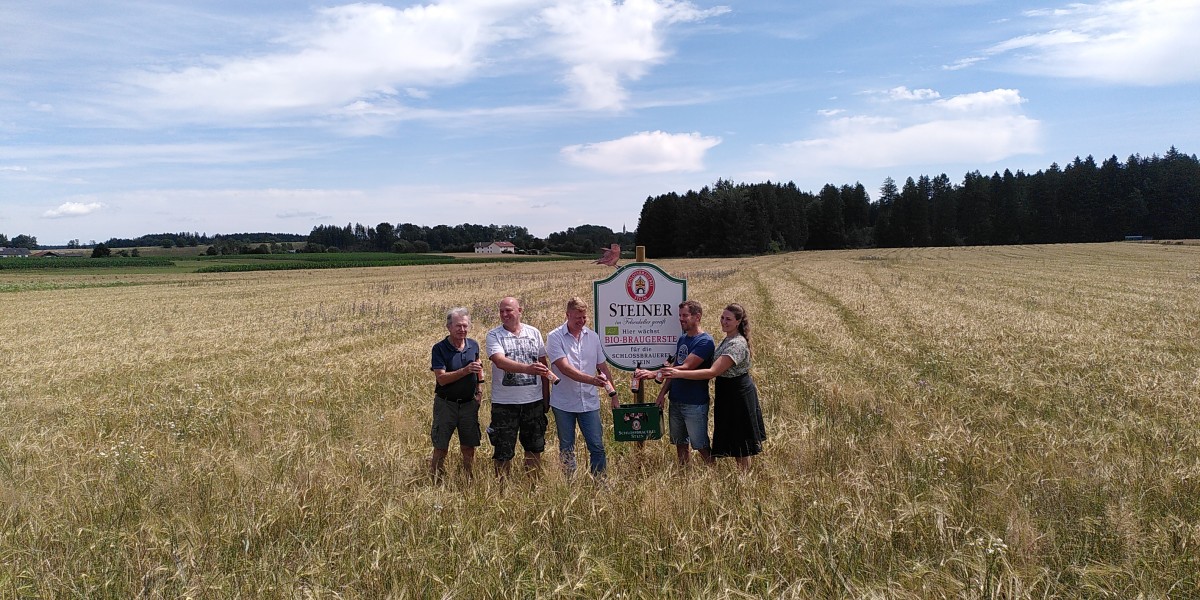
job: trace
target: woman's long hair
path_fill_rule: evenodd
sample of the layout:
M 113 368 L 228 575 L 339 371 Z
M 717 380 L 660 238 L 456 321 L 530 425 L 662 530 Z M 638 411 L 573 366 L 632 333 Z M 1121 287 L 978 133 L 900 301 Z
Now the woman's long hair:
M 731 303 L 725 309 L 733 314 L 738 323 L 737 332 L 746 339 L 748 348 L 750 347 L 751 335 L 751 326 L 748 315 L 743 307 L 739 304 L 735 303 Z

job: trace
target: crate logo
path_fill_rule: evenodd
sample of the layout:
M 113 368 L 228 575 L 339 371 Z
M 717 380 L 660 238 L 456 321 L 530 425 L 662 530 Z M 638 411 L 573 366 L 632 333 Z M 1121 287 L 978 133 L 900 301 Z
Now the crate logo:
M 631 272 L 627 278 L 625 286 L 628 294 L 631 299 L 639 303 L 647 301 L 654 295 L 655 281 L 653 274 L 649 271 L 645 269 L 636 269 Z
M 634 432 L 639 431 L 643 428 L 642 421 L 646 419 L 646 413 L 628 413 L 624 415 L 623 420 L 628 423 L 630 427 Z

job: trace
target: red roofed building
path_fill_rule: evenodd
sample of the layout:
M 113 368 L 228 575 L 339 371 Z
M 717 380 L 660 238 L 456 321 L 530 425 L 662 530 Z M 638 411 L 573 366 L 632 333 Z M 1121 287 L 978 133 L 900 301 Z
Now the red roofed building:
M 475 244 L 474 249 L 475 253 L 497 254 L 506 253 L 516 253 L 516 246 L 510 242 L 504 241 L 495 241 L 493 242 L 480 242 Z

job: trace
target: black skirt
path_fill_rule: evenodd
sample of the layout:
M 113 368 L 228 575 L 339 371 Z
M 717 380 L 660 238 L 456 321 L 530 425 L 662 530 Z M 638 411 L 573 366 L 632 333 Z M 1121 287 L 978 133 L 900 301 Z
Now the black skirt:
M 766 440 L 765 427 L 756 387 L 749 373 L 730 378 L 720 377 L 715 378 L 712 453 L 713 457 L 743 457 L 757 455 L 762 451 L 762 443 Z

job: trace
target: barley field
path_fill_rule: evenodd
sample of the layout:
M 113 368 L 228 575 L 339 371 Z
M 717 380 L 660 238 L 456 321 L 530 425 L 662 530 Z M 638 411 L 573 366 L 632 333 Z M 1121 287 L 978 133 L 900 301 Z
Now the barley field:
M 435 485 L 427 473 L 432 386 L 428 351 L 444 334 L 444 311 L 462 304 L 473 310 L 475 340 L 497 323 L 496 302 L 508 293 L 525 299 L 525 320 L 546 332 L 561 323 L 569 295 L 591 297 L 592 283 L 610 272 L 588 261 L 214 274 L 0 274 L 0 598 L 1192 598 L 1200 589 L 1200 246 L 1112 244 L 815 252 L 735 259 L 656 261 L 705 305 L 704 327 L 718 337 L 719 309 L 732 300 L 746 305 L 753 327 L 754 366 L 770 438 L 750 475 L 740 476 L 731 461 L 680 470 L 665 439 L 638 446 L 608 442 L 610 477 L 602 483 L 560 475 L 552 420 L 542 478 L 494 479 L 485 440 L 473 481 L 456 474 Z M 460 459 L 454 443 L 446 465 L 454 471 Z

